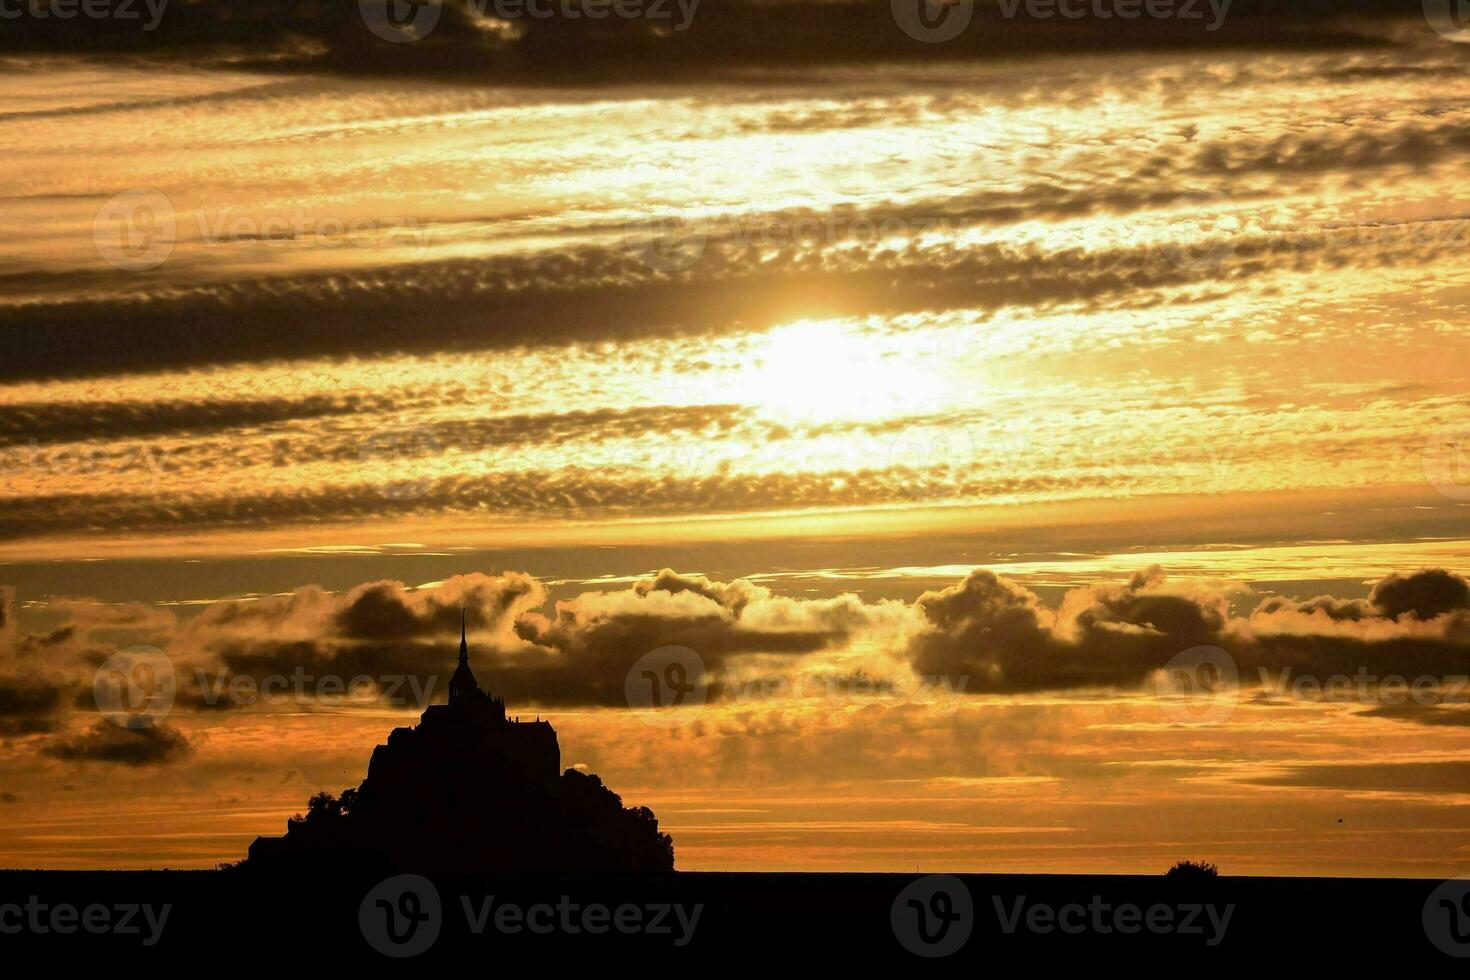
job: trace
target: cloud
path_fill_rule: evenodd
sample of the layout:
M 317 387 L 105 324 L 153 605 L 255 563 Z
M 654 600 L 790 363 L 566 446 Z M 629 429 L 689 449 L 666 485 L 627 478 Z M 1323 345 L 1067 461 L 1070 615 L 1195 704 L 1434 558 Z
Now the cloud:
M 1449 707 L 1437 704 L 1423 704 L 1411 701 L 1402 704 L 1377 706 L 1357 714 L 1362 717 L 1382 718 L 1432 727 L 1470 727 L 1470 712 L 1461 707 Z
M 248 601 L 214 603 L 185 625 L 181 634 L 185 642 L 204 647 L 222 638 L 268 638 L 274 641 L 333 639 L 370 639 L 380 641 L 459 636 L 461 607 L 471 628 L 509 636 L 509 624 L 519 608 L 544 602 L 545 590 L 537 580 L 522 573 L 511 572 L 496 576 L 477 573 L 455 576 L 426 589 L 413 589 L 399 581 L 385 580 L 363 583 L 341 593 L 332 593 L 314 585 L 302 586 L 289 593 Z
M 924 44 L 899 31 L 887 3 L 727 0 L 718 3 L 646 5 L 662 13 L 659 19 L 579 16 L 500 18 L 469 0 L 443 0 L 434 29 L 411 44 L 381 41 L 367 29 L 356 4 L 325 4 L 296 0 L 212 0 L 208 3 L 171 3 L 153 29 L 141 32 L 138 21 L 22 17 L 5 33 L 6 51 L 114 53 L 165 61 L 373 75 L 411 74 L 492 79 L 505 83 L 608 77 L 628 81 L 657 77 L 685 79 L 758 66 L 810 71 L 823 65 L 1019 57 L 1176 47 L 1247 48 L 1284 45 L 1334 50 L 1383 43 L 1381 20 L 1405 15 L 1400 7 L 1377 0 L 1340 1 L 1326 10 L 1310 2 L 1287 4 L 1237 0 L 1219 23 L 1201 7 L 1202 18 L 1006 18 L 995 4 L 977 4 L 970 27 L 943 45 Z
M 1274 597 L 1262 601 L 1246 616 L 1231 615 L 1228 591 L 1192 583 L 1170 583 L 1159 568 L 1149 568 L 1120 585 L 1080 588 L 1067 593 L 1054 613 L 1032 592 L 989 571 L 974 571 L 959 584 L 922 595 L 915 605 L 926 621 L 907 649 L 916 673 L 967 678 L 970 692 L 1010 692 L 1095 687 L 1136 688 L 1185 650 L 1202 645 L 1221 647 L 1237 661 L 1243 684 L 1263 683 L 1281 670 L 1323 678 L 1339 675 L 1454 677 L 1470 673 L 1470 591 L 1464 578 L 1439 568 L 1386 576 L 1375 585 L 1367 600 L 1342 600 L 1327 596 L 1299 602 Z
M 494 514 L 503 518 L 578 518 L 754 512 L 775 509 L 901 504 L 950 496 L 980 499 L 1016 495 L 1069 495 L 1084 490 L 1121 490 L 1142 477 L 1109 473 L 1021 476 L 976 473 L 918 474 L 906 465 L 846 472 L 838 480 L 827 470 L 751 473 L 717 471 L 679 475 L 632 470 L 567 466 L 558 470 L 540 469 L 412 478 L 413 494 L 395 494 L 393 470 L 380 466 L 370 481 L 324 487 L 282 488 L 249 493 L 181 495 L 177 493 L 18 495 L 7 498 L 5 515 L 0 518 L 0 541 L 74 532 L 78 526 L 123 531 L 177 531 L 182 528 L 263 528 L 290 522 L 318 523 L 431 514 L 452 515 Z
M 0 736 L 15 737 L 52 733 L 61 729 L 72 712 L 94 710 L 93 683 L 98 667 L 120 649 L 116 643 L 94 641 L 93 631 L 106 631 L 116 638 L 167 640 L 177 623 L 172 612 L 139 602 L 107 604 L 84 598 L 54 598 L 47 603 L 49 611 L 66 617 L 61 623 L 43 632 L 19 634 L 14 622 L 13 589 L 0 588 L 0 604 L 10 618 L 10 633 L 0 632 Z
M 182 627 L 168 649 L 179 668 L 180 702 L 195 708 L 230 708 L 241 703 L 229 691 L 236 678 L 249 678 L 255 685 L 244 689 L 246 703 L 272 705 L 275 698 L 314 700 L 319 694 L 356 697 L 384 695 L 414 704 L 416 698 L 445 690 L 460 626 L 461 608 L 477 650 L 523 646 L 512 628 L 519 614 L 546 601 L 545 586 L 527 574 L 511 572 L 496 576 L 477 573 L 456 576 L 428 588 L 411 589 L 402 582 L 384 580 L 362 584 L 337 595 L 312 585 L 252 602 L 218 602 Z M 323 678 L 332 678 L 333 690 L 318 686 Z M 273 693 L 264 686 L 268 680 L 278 685 Z M 310 680 L 290 680 L 299 673 Z
M 15 403 L 7 405 L 5 414 L 0 419 L 0 447 L 25 445 L 33 440 L 41 445 L 83 441 L 139 438 L 188 432 L 197 434 L 251 426 L 260 426 L 336 416 L 378 412 L 405 406 L 402 398 L 376 397 L 362 393 L 344 395 L 221 400 L 206 399 L 117 402 L 104 401 Z
M 1470 793 L 1470 761 L 1391 761 L 1393 762 L 1325 763 L 1294 767 L 1282 774 L 1252 778 L 1242 780 L 1256 785 L 1327 789 L 1336 791 L 1442 795 L 1458 795 Z
M 67 701 L 73 692 L 71 687 L 35 673 L 13 673 L 8 670 L 0 676 L 0 737 L 12 737 L 46 733 L 54 730 L 67 706 Z
M 467 610 L 473 664 L 483 684 L 517 705 L 626 705 L 624 684 L 637 659 L 662 646 L 687 646 L 699 654 L 709 675 L 712 699 L 722 696 L 723 670 L 732 658 L 749 655 L 784 662 L 839 647 L 876 629 L 897 630 L 912 614 L 899 602 L 866 603 L 851 594 L 823 600 L 786 598 L 745 580 L 722 582 L 667 569 L 620 590 L 587 593 L 557 601 L 549 614 L 542 611 L 549 597 L 544 584 L 524 573 L 460 575 L 433 586 L 413 589 L 395 581 L 368 582 L 336 595 L 312 585 L 258 601 L 218 603 L 184 625 L 169 649 L 180 669 L 180 704 L 195 708 L 236 706 L 228 687 L 239 676 L 259 684 L 304 671 L 313 678 L 373 679 L 381 696 L 391 681 L 396 698 L 424 692 L 443 698 L 459 628 L 460 608 Z
M 915 603 L 927 626 L 912 639 L 909 650 L 914 670 L 921 674 L 968 678 L 967 689 L 973 692 L 1010 692 L 1097 686 L 1134 686 L 1184 648 L 1222 640 L 1227 600 L 1221 593 L 1170 585 L 1159 568 L 1150 568 L 1131 577 L 1125 585 L 1081 588 L 1067 594 L 1057 612 L 1048 609 L 1034 593 L 987 570 L 976 570 L 955 586 L 923 594 Z
M 137 767 L 161 765 L 176 762 L 188 757 L 192 751 L 191 743 L 177 728 L 161 723 L 140 727 L 125 727 L 101 719 L 82 732 L 58 737 L 44 745 L 40 750 L 44 755 L 70 762 L 97 762 Z
M 1470 585 L 1465 578 L 1442 569 L 1427 569 L 1407 576 L 1393 573 L 1380 580 L 1374 587 L 1367 601 L 1382 617 L 1396 620 L 1408 616 L 1423 621 L 1429 621 L 1446 614 L 1470 609 Z
M 4 655 L 12 646 L 16 632 L 15 611 L 15 588 L 8 586 L 0 586 L 0 656 Z
M 899 604 L 867 605 L 850 594 L 827 600 L 796 600 L 774 596 L 768 588 L 739 579 L 727 583 L 666 569 L 621 591 L 584 593 L 573 599 L 557 601 L 552 617 L 528 612 L 517 624 L 518 635 L 545 652 L 520 656 L 493 668 L 509 696 L 531 697 L 539 703 L 626 705 L 625 685 L 629 671 L 640 657 L 663 646 L 683 646 L 695 651 L 706 673 L 689 681 L 707 685 L 712 700 L 724 695 L 725 669 L 734 656 L 761 654 L 798 657 L 835 647 L 892 612 Z
M 99 618 L 156 630 L 177 670 L 179 710 L 371 703 L 411 704 L 444 696 L 463 608 L 470 631 L 472 662 L 483 684 L 519 706 L 625 706 L 627 675 L 641 657 L 661 647 L 687 647 L 699 655 L 710 700 L 733 703 L 769 689 L 785 695 L 820 689 L 833 678 L 862 678 L 857 688 L 892 693 L 926 678 L 971 695 L 1095 689 L 1137 691 L 1179 654 L 1195 646 L 1219 646 L 1235 658 L 1243 685 L 1269 687 L 1281 676 L 1455 677 L 1470 666 L 1470 592 L 1463 578 L 1441 569 L 1385 575 L 1362 601 L 1323 596 L 1299 602 L 1270 596 L 1242 614 L 1231 610 L 1251 594 L 1243 587 L 1169 578 L 1154 566 L 1117 583 L 1071 589 L 1053 608 L 1024 586 L 981 568 L 947 588 L 926 592 L 911 604 L 845 594 L 823 600 L 783 596 L 743 578 L 727 581 L 666 569 L 617 589 L 587 591 L 550 606 L 547 587 L 528 573 L 468 574 L 416 589 L 392 580 L 368 582 L 336 594 L 313 585 L 258 600 L 218 602 L 182 624 L 135 609 L 63 602 L 75 617 L 53 631 L 21 640 L 33 666 L 0 674 L 0 715 L 13 733 L 49 731 L 73 709 L 90 710 L 90 671 L 115 648 L 86 640 Z M 1459 725 L 1459 718 L 1384 712 L 1379 714 L 1427 724 Z M 300 674 L 306 683 L 275 687 L 276 700 L 263 696 L 268 681 Z M 231 685 L 241 677 L 254 683 L 236 698 Z
M 108 376 L 140 371 L 297 358 L 567 346 L 578 343 L 759 331 L 801 317 L 822 318 L 951 310 L 1101 310 L 1125 300 L 1136 310 L 1163 303 L 1166 291 L 1216 282 L 1230 283 L 1294 267 L 1306 271 L 1388 256 L 1431 261 L 1439 252 L 1433 239 L 1381 241 L 1382 235 L 1334 235 L 1332 249 L 1297 247 L 1280 234 L 1232 234 L 1213 262 L 1180 265 L 1170 261 L 1154 231 L 1111 246 L 1076 237 L 1061 241 L 954 241 L 971 221 L 990 223 L 1048 211 L 1047 195 L 1015 202 L 1002 190 L 1004 214 L 973 194 L 818 212 L 809 220 L 849 229 L 859 217 L 876 227 L 895 219 L 906 235 L 801 238 L 766 245 L 760 236 L 767 223 L 801 228 L 805 212 L 766 214 L 756 209 L 712 217 L 699 261 L 674 273 L 655 272 L 639 257 L 651 232 L 637 217 L 619 217 L 594 236 L 548 252 L 536 248 L 545 232 L 527 241 L 527 254 L 407 263 L 387 257 L 371 268 L 261 276 L 254 266 L 220 282 L 218 259 L 195 269 L 182 247 L 169 263 L 167 283 L 140 286 L 130 273 L 21 274 L 11 288 L 46 301 L 0 307 L 0 380 Z M 1160 208 L 1178 193 L 1117 196 L 1104 189 L 1088 203 L 1065 206 L 1058 212 L 1128 211 L 1169 224 L 1196 219 Z M 924 238 L 941 220 L 949 222 L 947 240 L 938 245 Z M 1303 236 L 1323 230 L 1292 218 L 1290 229 Z M 209 332 L 190 329 L 203 319 L 216 325 Z

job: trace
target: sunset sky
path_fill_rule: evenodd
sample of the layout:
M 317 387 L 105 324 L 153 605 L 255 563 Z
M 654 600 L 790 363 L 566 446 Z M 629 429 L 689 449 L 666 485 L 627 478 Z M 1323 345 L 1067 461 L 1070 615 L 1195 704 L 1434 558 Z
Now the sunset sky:
M 114 22 L 0 20 L 0 867 L 211 867 L 282 827 L 313 792 L 357 785 L 375 745 L 422 710 L 367 691 L 212 705 L 201 679 L 412 676 L 443 698 L 465 606 L 475 673 L 519 714 L 552 719 L 564 757 L 658 814 L 684 869 L 1158 872 L 1180 857 L 1215 861 L 1226 874 L 1445 876 L 1470 872 L 1470 685 L 1470 476 L 1470 201 L 1460 189 L 1470 153 L 1470 50 L 1415 5 L 1235 3 L 1217 30 L 1205 19 L 1041 20 L 986 4 L 952 41 L 910 39 L 885 0 L 709 0 L 668 20 L 487 20 L 450 1 L 423 38 L 383 41 L 353 4 L 171 0 L 156 31 Z M 138 645 L 159 650 L 177 679 L 171 709 L 145 729 L 114 725 L 93 694 L 99 665 Z M 626 682 L 642 656 L 671 645 L 698 655 L 701 706 L 655 713 L 629 707 Z M 1224 654 L 1239 676 L 1204 700 L 1180 688 L 1176 658 L 1203 645 Z M 1360 675 L 1424 680 L 1419 697 L 1393 699 L 1373 681 L 1327 697 L 1321 682 Z

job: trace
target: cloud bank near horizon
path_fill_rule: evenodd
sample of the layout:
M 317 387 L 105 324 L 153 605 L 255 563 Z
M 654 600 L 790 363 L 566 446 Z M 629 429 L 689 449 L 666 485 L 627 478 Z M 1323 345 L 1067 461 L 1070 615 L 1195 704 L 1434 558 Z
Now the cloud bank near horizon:
M 78 734 L 72 721 L 96 715 L 92 674 L 130 641 L 147 639 L 165 653 L 177 676 L 176 706 L 187 714 L 237 708 L 265 711 L 403 705 L 410 690 L 441 700 L 463 609 L 471 632 L 474 665 L 486 684 L 520 708 L 629 708 L 626 679 L 649 652 L 670 646 L 694 651 L 688 682 L 702 689 L 712 706 L 770 710 L 832 695 L 832 677 L 855 691 L 854 703 L 902 708 L 928 688 L 958 699 L 1070 692 L 1154 696 L 1154 682 L 1184 651 L 1207 644 L 1231 655 L 1243 690 L 1262 688 L 1269 674 L 1430 678 L 1444 681 L 1470 672 L 1470 582 L 1442 568 L 1389 574 L 1377 582 L 1366 599 L 1255 597 L 1244 586 L 1169 579 L 1156 567 L 1140 571 L 1123 583 L 1072 589 L 1053 607 L 1019 584 L 984 569 L 909 603 L 846 594 L 827 599 L 789 597 L 744 580 L 721 582 L 668 569 L 619 589 L 591 591 L 550 604 L 545 585 L 525 573 L 473 574 L 414 589 L 392 581 L 368 582 L 336 595 L 313 586 L 253 601 L 221 602 L 186 620 L 139 604 L 106 607 L 76 599 L 52 604 L 66 619 L 51 631 L 14 636 L 0 664 L 0 712 L 8 738 L 42 737 L 43 752 L 57 759 L 112 761 L 135 765 L 187 759 L 187 739 L 172 728 L 154 735 L 106 732 L 105 722 Z M 319 686 L 280 701 L 237 701 L 230 694 L 244 677 L 253 693 L 268 689 L 268 678 L 301 675 L 341 679 L 325 696 Z M 1385 717 L 1428 725 L 1446 725 L 1442 714 L 1425 711 L 1378 712 Z M 353 678 L 370 678 L 372 685 L 345 698 Z M 7 591 L 1 612 L 8 620 L 14 597 Z M 409 687 L 387 686 L 393 678 L 414 678 Z M 1459 694 L 1439 693 L 1451 710 Z

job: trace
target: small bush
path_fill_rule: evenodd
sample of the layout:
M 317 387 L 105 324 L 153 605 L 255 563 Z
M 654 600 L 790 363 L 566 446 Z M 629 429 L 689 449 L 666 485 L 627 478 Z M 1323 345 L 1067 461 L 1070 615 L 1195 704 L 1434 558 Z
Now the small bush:
M 1175 863 L 1165 873 L 1165 878 L 1190 881 L 1216 878 L 1219 874 L 1218 867 L 1213 863 L 1184 860 Z

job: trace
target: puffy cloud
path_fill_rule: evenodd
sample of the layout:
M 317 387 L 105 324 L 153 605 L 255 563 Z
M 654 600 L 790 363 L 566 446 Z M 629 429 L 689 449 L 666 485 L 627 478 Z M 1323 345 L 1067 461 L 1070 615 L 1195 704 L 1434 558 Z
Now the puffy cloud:
M 707 685 L 712 699 L 724 694 L 725 669 L 733 656 L 761 654 L 799 656 L 834 647 L 887 616 L 897 615 L 894 604 L 871 606 L 850 595 L 826 600 L 796 600 L 774 596 L 769 589 L 741 579 L 726 583 L 664 569 L 653 577 L 637 581 L 629 589 L 613 592 L 590 592 L 557 603 L 552 617 L 530 612 L 517 624 L 520 636 L 550 654 L 518 658 L 506 669 L 496 666 L 509 696 L 524 693 L 545 703 L 626 704 L 624 688 L 628 672 L 640 657 L 663 646 L 690 647 L 701 659 L 706 675 L 689 680 Z
M 245 676 L 258 684 L 304 672 L 314 680 L 329 675 L 346 684 L 356 678 L 372 679 L 380 696 L 392 685 L 395 697 L 443 696 L 463 607 L 471 632 L 472 663 L 486 686 L 520 705 L 623 705 L 626 674 L 641 656 L 661 646 L 689 646 L 703 659 L 712 699 L 722 694 L 722 670 L 734 656 L 765 656 L 784 661 L 833 648 L 872 629 L 900 629 L 912 616 L 901 602 L 865 603 L 851 594 L 823 600 L 784 598 L 746 580 L 723 582 L 666 569 L 623 589 L 583 594 L 558 601 L 549 613 L 542 610 L 549 596 L 543 583 L 523 573 L 461 575 L 432 586 L 412 589 L 396 581 L 369 582 L 335 595 L 313 585 L 257 601 L 217 603 L 183 626 L 169 650 L 181 668 L 179 701 L 193 707 L 231 707 L 238 702 L 226 695 L 234 679 Z
M 1288 619 L 1293 616 L 1324 617 L 1329 620 L 1362 623 L 1375 619 L 1398 621 L 1408 616 L 1421 621 L 1429 621 L 1449 613 L 1470 609 L 1470 584 L 1461 576 L 1442 569 L 1427 569 L 1408 574 L 1391 573 L 1376 583 L 1366 599 L 1344 600 L 1329 596 L 1319 596 L 1301 602 L 1275 596 L 1262 602 L 1252 616 L 1262 622 Z
M 44 733 L 54 730 L 60 716 L 66 708 L 68 695 L 72 692 L 67 686 L 52 679 L 31 672 L 0 677 L 0 736 L 10 737 Z
M 263 683 L 276 682 L 276 696 L 343 695 L 350 686 L 353 696 L 390 695 L 413 703 L 445 687 L 453 663 L 451 652 L 459 633 L 462 608 L 477 651 L 523 647 L 512 628 L 518 616 L 546 601 L 545 587 L 531 576 L 514 572 L 496 576 L 477 573 L 453 577 L 430 587 L 412 589 L 398 581 L 369 581 L 337 595 L 313 585 L 253 602 L 217 602 L 182 627 L 168 650 L 180 668 L 180 699 L 189 706 L 222 708 L 236 706 L 240 700 L 229 695 L 230 685 L 242 676 L 254 682 L 243 699 L 253 704 L 271 704 Z M 328 676 L 336 690 L 318 688 L 317 683 Z M 281 677 L 290 680 L 287 689 L 279 688 Z
M 264 695 L 266 681 L 306 674 L 306 685 L 275 688 L 294 707 L 310 707 L 318 698 L 406 704 L 443 697 L 463 608 L 471 633 L 472 662 L 483 683 L 518 706 L 623 706 L 628 673 L 642 656 L 660 647 L 687 646 L 700 657 L 710 701 L 739 701 L 754 691 L 774 690 L 783 698 L 836 678 L 863 677 L 863 688 L 893 693 L 924 677 L 949 681 L 944 689 L 972 694 L 1137 688 L 1191 646 L 1218 645 L 1235 657 L 1244 683 L 1268 685 L 1283 667 L 1300 675 L 1453 676 L 1470 672 L 1470 592 L 1463 578 L 1441 569 L 1388 575 L 1362 600 L 1265 598 L 1246 613 L 1232 613 L 1231 599 L 1249 596 L 1244 588 L 1172 579 L 1150 567 L 1121 582 L 1072 589 L 1052 608 L 1031 590 L 990 570 L 977 569 L 952 586 L 922 594 L 912 605 L 845 594 L 823 600 L 783 596 L 743 578 L 726 581 L 666 569 L 621 588 L 586 592 L 548 604 L 547 586 L 526 573 L 469 574 L 417 589 L 395 581 L 372 581 L 335 594 L 313 585 L 256 601 L 218 602 L 183 624 L 144 608 L 63 601 L 70 618 L 50 632 L 24 637 L 0 682 L 0 713 L 12 735 L 53 729 L 73 707 L 89 711 L 91 671 L 117 648 L 90 640 L 100 625 L 154 632 L 177 668 L 179 709 L 281 705 Z M 255 682 L 243 698 L 229 694 L 240 677 Z M 1423 724 L 1452 724 L 1451 720 L 1424 717 Z
M 1445 614 L 1470 608 L 1470 584 L 1463 577 L 1441 569 L 1430 569 L 1408 575 L 1390 574 L 1376 584 L 1367 601 L 1383 616 L 1394 620 L 1410 614 L 1420 620 L 1429 620 Z
M 1033 593 L 988 571 L 975 571 L 959 584 L 921 596 L 916 605 L 926 624 L 910 641 L 909 654 L 916 673 L 968 677 L 967 691 L 1006 692 L 1093 687 L 1137 687 L 1174 657 L 1195 646 L 1208 645 L 1226 649 L 1241 669 L 1243 683 L 1267 682 L 1270 673 L 1285 670 L 1316 676 L 1371 674 L 1446 678 L 1470 673 L 1470 591 L 1464 578 L 1439 568 L 1386 576 L 1375 585 L 1366 600 L 1342 600 L 1328 595 L 1300 602 L 1274 597 L 1263 600 L 1245 617 L 1231 614 L 1228 593 L 1217 588 L 1168 581 L 1158 568 L 1149 568 L 1120 585 L 1079 588 L 1067 593 L 1054 614 Z
M 1226 624 L 1227 599 L 1222 593 L 1171 586 L 1157 567 L 1132 575 L 1124 585 L 1081 588 L 1066 594 L 1058 613 L 1046 608 L 1034 593 L 991 572 L 978 569 L 957 585 L 921 596 L 916 603 L 927 624 L 911 641 L 910 653 L 915 671 L 924 675 L 966 676 L 970 692 L 1015 691 L 1134 685 L 1187 647 L 1221 641 Z
M 135 727 L 124 727 L 102 719 L 82 732 L 60 736 L 44 745 L 41 750 L 44 755 L 69 762 L 99 762 L 137 767 L 167 764 L 186 758 L 193 750 L 189 740 L 177 728 L 164 724 Z

